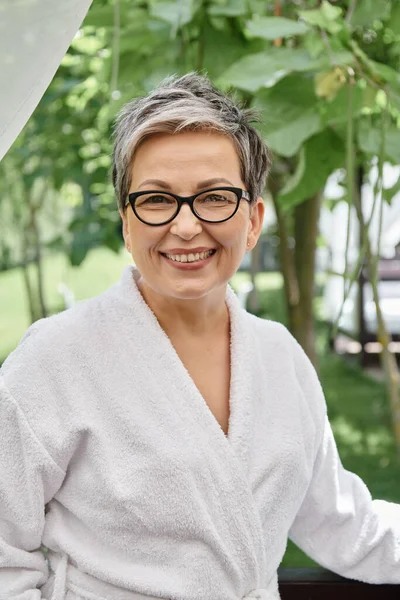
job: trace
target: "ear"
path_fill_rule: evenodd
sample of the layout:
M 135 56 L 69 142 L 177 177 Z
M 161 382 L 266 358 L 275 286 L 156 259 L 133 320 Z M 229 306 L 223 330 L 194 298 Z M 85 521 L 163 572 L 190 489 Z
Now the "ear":
M 131 250 L 130 235 L 128 218 L 127 217 L 127 210 L 124 211 L 120 210 L 120 214 L 122 221 L 122 231 L 126 249 L 130 252 Z
M 247 251 L 252 250 L 255 246 L 261 234 L 262 230 L 265 209 L 264 204 L 262 197 L 258 197 L 254 203 L 250 205 L 250 216 L 248 232 L 247 241 L 248 245 L 247 247 Z

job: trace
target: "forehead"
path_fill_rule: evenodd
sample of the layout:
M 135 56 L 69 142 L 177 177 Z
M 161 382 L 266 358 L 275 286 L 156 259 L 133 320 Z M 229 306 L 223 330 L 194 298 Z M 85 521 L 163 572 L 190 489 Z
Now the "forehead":
M 221 133 L 210 131 L 186 131 L 175 134 L 157 134 L 146 139 L 139 147 L 135 153 L 132 163 L 132 183 L 139 183 L 139 179 L 156 174 L 160 178 L 166 178 L 170 179 L 178 176 L 182 178 L 192 178 L 208 176 L 240 177 L 240 163 L 237 151 L 232 139 Z

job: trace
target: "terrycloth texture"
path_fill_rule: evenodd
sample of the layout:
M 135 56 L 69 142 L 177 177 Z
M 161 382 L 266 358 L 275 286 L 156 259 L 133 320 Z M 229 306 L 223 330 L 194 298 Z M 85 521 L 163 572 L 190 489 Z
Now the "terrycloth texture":
M 205 600 L 278 599 L 276 571 L 284 553 L 288 535 L 313 558 L 339 574 L 371 582 L 400 583 L 400 506 L 384 502 L 374 502 L 362 481 L 342 468 L 326 415 L 326 406 L 317 377 L 305 354 L 283 326 L 253 317 L 240 308 L 231 289 L 226 293 L 231 319 L 231 379 L 229 435 L 225 436 L 136 286 L 137 271 L 127 267 L 120 283 L 105 293 L 70 310 L 34 324 L 2 367 L 0 395 L 0 599 L 35 600 L 52 596 L 52 600 L 135 600 L 142 595 L 173 600 Z M 40 544 L 50 549 L 50 577 Z

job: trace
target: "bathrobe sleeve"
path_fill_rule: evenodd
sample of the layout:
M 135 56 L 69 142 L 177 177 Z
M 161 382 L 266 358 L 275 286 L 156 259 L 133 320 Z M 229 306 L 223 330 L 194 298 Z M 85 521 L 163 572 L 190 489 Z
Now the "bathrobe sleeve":
M 297 348 L 297 369 L 304 394 L 311 407 L 316 419 L 317 442 L 315 449 L 315 458 L 309 485 L 299 511 L 289 533 L 290 537 L 300 548 L 321 565 L 345 577 L 376 584 L 383 583 L 400 584 L 400 505 L 380 500 L 372 500 L 371 495 L 363 481 L 356 475 L 346 470 L 342 466 L 330 425 L 326 413 L 325 401 L 320 384 L 314 369 L 301 349 Z
M 36 436 L 25 417 L 5 385 L 0 374 L 0 421 L 1 425 L 0 446 L 0 600 L 38 600 L 42 597 L 38 588 L 44 584 L 48 576 L 47 565 L 43 554 L 40 549 L 45 515 L 45 505 L 59 488 L 65 475 L 64 471 L 56 464 Z

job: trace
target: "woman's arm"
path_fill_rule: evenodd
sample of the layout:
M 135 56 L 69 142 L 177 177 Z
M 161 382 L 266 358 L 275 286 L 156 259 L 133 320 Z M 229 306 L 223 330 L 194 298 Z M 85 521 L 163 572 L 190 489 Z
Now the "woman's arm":
M 45 516 L 45 505 L 54 495 L 59 488 L 65 476 L 65 472 L 57 465 L 35 435 L 24 415 L 7 389 L 0 374 L 0 420 L 1 426 L 0 439 L 0 600 L 38 600 L 42 597 L 38 588 L 44 584 L 48 576 L 47 565 L 43 554 L 40 550 Z
M 291 539 L 312 558 L 323 566 L 343 576 L 371 583 L 400 583 L 400 505 L 379 500 L 372 501 L 370 492 L 362 480 L 356 475 L 346 470 L 342 466 L 330 425 L 326 413 L 326 402 L 316 372 L 301 348 L 295 343 L 294 354 L 297 376 L 305 398 L 309 405 L 316 422 L 316 452 L 311 479 L 305 496 L 289 534 Z
M 326 418 L 324 432 L 314 467 L 312 479 L 301 507 L 290 531 L 290 538 L 310 556 L 323 566 L 343 576 L 371 583 L 400 583 L 400 505 L 378 500 L 373 501 L 367 487 L 359 477 L 343 468 L 337 450 L 329 422 Z

